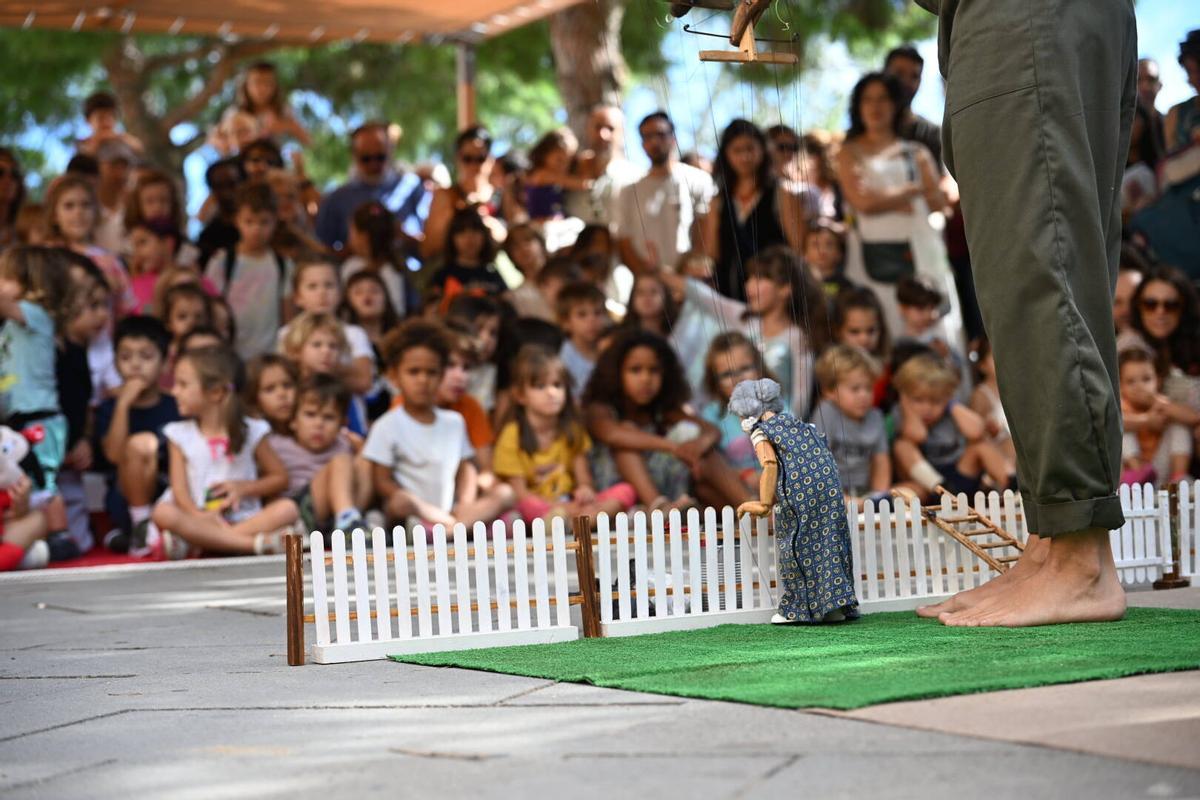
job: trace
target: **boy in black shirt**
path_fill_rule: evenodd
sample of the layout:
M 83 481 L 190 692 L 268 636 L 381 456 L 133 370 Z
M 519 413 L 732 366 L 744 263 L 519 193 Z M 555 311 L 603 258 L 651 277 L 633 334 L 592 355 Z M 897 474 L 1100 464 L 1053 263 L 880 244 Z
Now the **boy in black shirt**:
M 180 419 L 175 399 L 161 391 L 159 383 L 165 362 L 170 337 L 162 323 L 150 316 L 130 316 L 117 325 L 115 337 L 116 368 L 124 382 L 117 396 L 103 401 L 96 414 L 97 462 L 108 472 L 109 484 L 106 506 L 111 519 L 119 527 L 105 536 L 105 545 L 111 550 L 136 554 L 144 550 L 152 503 L 167 484 L 165 446 L 161 430 L 165 424 Z

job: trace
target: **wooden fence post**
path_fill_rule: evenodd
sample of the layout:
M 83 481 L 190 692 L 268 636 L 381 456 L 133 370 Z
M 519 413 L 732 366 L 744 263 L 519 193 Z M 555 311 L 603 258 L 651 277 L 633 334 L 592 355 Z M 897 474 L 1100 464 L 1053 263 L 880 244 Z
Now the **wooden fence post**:
M 1179 491 L 1179 482 L 1168 485 L 1169 506 L 1170 504 L 1169 516 L 1171 528 L 1170 539 L 1170 544 L 1172 552 L 1172 568 L 1170 572 L 1165 572 L 1160 579 L 1153 583 L 1153 588 L 1157 590 L 1181 588 L 1190 586 L 1190 579 L 1181 575 L 1181 546 L 1188 546 L 1181 541 L 1182 524 Z
M 303 538 L 301 534 L 290 533 L 285 536 L 286 589 L 287 593 L 286 614 L 287 638 L 287 659 L 290 666 L 305 665 L 304 620 L 303 545 Z
M 601 636 L 600 620 L 597 602 L 595 569 L 593 560 L 590 516 L 581 516 L 574 519 L 574 535 L 577 547 L 576 552 L 576 563 L 579 586 L 582 600 L 581 609 L 583 634 L 585 638 L 597 638 Z

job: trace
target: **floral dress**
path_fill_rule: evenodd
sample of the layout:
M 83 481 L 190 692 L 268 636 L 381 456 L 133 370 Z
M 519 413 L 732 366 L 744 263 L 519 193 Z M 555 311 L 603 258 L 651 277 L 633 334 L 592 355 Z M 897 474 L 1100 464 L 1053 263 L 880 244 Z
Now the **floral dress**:
M 757 442 L 762 436 L 773 445 L 779 465 L 774 519 L 778 552 L 778 568 L 782 590 L 778 612 L 787 619 L 801 622 L 820 622 L 828 613 L 841 609 L 849 619 L 858 615 L 854 586 L 847 514 L 835 460 L 826 442 L 813 425 L 801 421 L 785 412 L 754 424 L 751 437 Z

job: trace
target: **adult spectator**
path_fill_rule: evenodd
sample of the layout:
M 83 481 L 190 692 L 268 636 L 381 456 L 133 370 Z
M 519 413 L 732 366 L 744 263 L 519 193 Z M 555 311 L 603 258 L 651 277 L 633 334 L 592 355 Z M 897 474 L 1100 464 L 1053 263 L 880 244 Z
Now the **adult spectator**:
M 275 169 L 282 169 L 284 165 L 282 153 L 279 147 L 270 138 L 261 138 L 253 141 L 244 146 L 238 155 L 245 178 L 250 182 L 259 182 L 267 180 L 269 171 Z
M 483 126 L 472 126 L 459 133 L 455 141 L 455 172 L 452 184 L 446 188 L 439 188 L 434 192 L 420 248 L 421 257 L 427 261 L 439 259 L 443 254 L 450 222 L 458 211 L 474 207 L 482 217 L 494 243 L 498 244 L 504 241 L 506 228 L 498 217 L 500 200 L 489 177 L 494 163 L 491 155 L 492 137 Z
M 137 158 L 133 150 L 120 139 L 110 139 L 97 146 L 96 155 L 99 166 L 99 179 L 96 189 L 99 205 L 99 218 L 95 236 L 96 245 L 112 253 L 121 254 L 125 252 L 124 200 L 130 185 L 131 169 Z
M 1184 404 L 1200 413 L 1200 296 L 1185 274 L 1171 266 L 1157 265 L 1149 268 L 1134 292 L 1131 304 L 1131 329 L 1118 339 L 1118 350 L 1141 345 L 1154 353 L 1159 374 L 1164 375 L 1163 392 L 1172 401 Z
M 826 131 L 811 131 L 802 135 L 799 172 L 802 185 L 801 190 L 810 187 L 818 193 L 817 217 L 839 220 L 843 218 L 841 193 L 832 159 L 833 143 L 831 135 Z
M 805 170 L 808 165 L 800 156 L 804 148 L 799 134 L 789 126 L 782 124 L 770 126 L 766 131 L 773 175 L 780 185 L 798 196 L 806 218 L 810 220 L 820 217 L 822 208 L 822 193 L 815 183 L 806 180 Z
M 26 195 L 22 172 L 15 153 L 7 148 L 0 147 L 0 252 L 16 242 L 15 229 L 16 219 Z
M 902 91 L 895 79 L 882 73 L 868 73 L 853 88 L 850 106 L 850 127 L 837 157 L 837 173 L 847 204 L 856 211 L 856 222 L 848 237 L 846 276 L 856 284 L 867 286 L 880 296 L 889 330 L 902 330 L 895 294 L 898 281 L 907 274 L 926 277 L 947 298 L 938 335 L 949 344 L 962 350 L 962 323 L 955 281 L 950 269 L 940 233 L 928 222 L 930 208 L 942 209 L 946 200 L 940 188 L 938 169 L 927 147 L 899 137 L 903 101 Z
M 941 129 L 939 125 L 913 112 L 911 105 L 921 85 L 924 63 L 924 59 L 913 45 L 902 45 L 890 51 L 885 58 L 883 73 L 896 79 L 900 89 L 900 116 L 898 133 L 901 138 L 921 143 L 928 148 L 939 168 L 942 162 Z
M 1159 189 L 1156 170 L 1162 155 L 1153 137 L 1151 110 L 1139 101 L 1135 106 L 1135 113 L 1130 135 L 1130 145 L 1121 186 L 1121 203 L 1123 220 L 1127 221 L 1139 211 L 1152 203 L 1158 197 Z
M 1164 124 L 1166 147 L 1168 152 L 1175 150 L 1193 142 L 1200 143 L 1200 28 L 1189 32 L 1180 46 L 1179 62 L 1186 72 L 1189 83 L 1198 94 L 1173 106 L 1167 113 Z
M 198 261 L 200 265 L 206 265 L 211 257 L 216 252 L 233 248 L 239 239 L 239 234 L 234 224 L 236 193 L 244 178 L 239 161 L 235 156 L 215 162 L 206 169 L 205 178 L 211 197 L 215 199 L 216 213 L 200 233 L 196 243 L 200 251 Z
M 699 243 L 701 221 L 708 212 L 714 189 L 712 177 L 700 169 L 681 163 L 676 159 L 677 145 L 673 122 L 664 111 L 656 111 L 644 118 L 638 127 L 643 149 L 651 163 L 649 171 L 636 182 L 623 188 L 618 198 L 617 223 L 618 247 L 622 261 L 636 273 L 664 267 L 674 269 L 681 256 L 693 250 L 693 243 Z
M 567 215 L 577 217 L 586 223 L 608 225 L 613 221 L 617 197 L 622 187 L 636 180 L 639 172 L 624 156 L 624 117 L 620 108 L 612 105 L 597 105 L 591 112 L 587 122 L 585 148 L 578 154 L 572 167 L 572 175 L 594 182 L 589 190 L 569 192 L 567 200 Z
M 1158 152 L 1165 152 L 1164 118 L 1156 106 L 1156 98 L 1162 87 L 1159 64 L 1152 58 L 1141 58 L 1138 63 L 1137 83 L 1138 103 L 1147 112 L 1150 121 L 1148 130 L 1151 142 Z
M 393 161 L 393 146 L 386 123 L 375 121 L 363 124 L 352 132 L 350 139 L 351 151 L 354 163 L 350 179 L 326 195 L 320 203 L 316 221 L 316 235 L 325 245 L 336 250 L 342 250 L 346 247 L 350 221 L 356 208 L 370 201 L 379 201 L 394 214 L 398 225 L 410 234 L 420 229 L 426 194 L 424 183 L 417 174 L 397 169 Z
M 734 119 L 722 133 L 714 169 L 717 191 L 704 222 L 703 248 L 713 261 L 716 288 L 724 295 L 740 301 L 745 301 L 745 262 L 762 250 L 773 245 L 787 244 L 796 252 L 802 251 L 805 222 L 805 211 L 798 196 L 775 177 L 765 135 L 757 126 L 745 119 Z

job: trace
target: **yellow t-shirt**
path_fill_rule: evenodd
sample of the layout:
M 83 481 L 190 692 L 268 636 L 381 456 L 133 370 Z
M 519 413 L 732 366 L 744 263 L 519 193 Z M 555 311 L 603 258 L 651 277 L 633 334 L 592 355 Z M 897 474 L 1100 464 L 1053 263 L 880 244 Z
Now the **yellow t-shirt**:
M 493 457 L 493 469 L 496 475 L 503 478 L 520 477 L 525 480 L 529 491 L 544 499 L 552 501 L 568 495 L 575 489 L 575 479 L 572 468 L 575 458 L 591 449 L 591 441 L 586 432 L 581 431 L 576 446 L 572 449 L 565 434 L 559 436 L 546 448 L 533 453 L 524 452 L 520 446 L 519 428 L 517 422 L 510 422 L 501 431 L 495 445 Z

